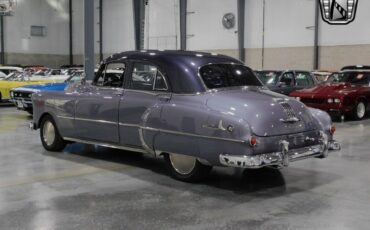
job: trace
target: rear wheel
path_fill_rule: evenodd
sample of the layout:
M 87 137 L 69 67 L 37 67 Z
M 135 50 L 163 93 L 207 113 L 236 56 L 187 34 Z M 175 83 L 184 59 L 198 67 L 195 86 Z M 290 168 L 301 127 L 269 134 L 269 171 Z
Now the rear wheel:
M 205 165 L 201 163 L 194 157 L 178 154 L 165 154 L 164 157 L 167 166 L 172 176 L 176 179 L 187 182 L 193 182 L 198 181 L 207 176 L 209 172 L 212 168 L 212 166 Z
M 366 105 L 364 101 L 359 101 L 356 105 L 352 112 L 355 119 L 357 120 L 361 120 L 365 117 L 366 113 Z
M 64 149 L 67 143 L 63 140 L 58 131 L 54 120 L 53 119 L 49 114 L 42 119 L 40 127 L 40 136 L 43 146 L 46 150 L 55 152 L 60 151 Z

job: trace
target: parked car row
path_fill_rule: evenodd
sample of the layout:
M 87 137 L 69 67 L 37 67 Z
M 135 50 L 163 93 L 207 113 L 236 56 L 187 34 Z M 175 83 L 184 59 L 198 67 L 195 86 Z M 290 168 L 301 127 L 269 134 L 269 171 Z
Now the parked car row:
M 28 67 L 24 68 L 16 67 L 6 67 L 2 66 L 4 67 L 0 67 L 0 102 L 6 102 L 11 100 L 11 96 L 10 91 L 17 87 L 23 87 L 29 85 L 36 85 L 50 83 L 56 83 L 63 82 L 69 78 L 73 73 L 80 70 L 80 68 L 58 69 L 52 69 L 40 66 Z M 2 75 L 6 75 L 5 77 L 1 78 Z
M 369 111 L 370 107 L 370 66 L 345 66 L 339 72 L 330 71 L 316 71 L 312 73 L 305 71 L 290 70 L 284 71 L 255 71 L 258 78 L 272 91 L 293 97 L 307 105 L 307 106 L 323 110 L 334 116 L 339 116 L 348 115 L 357 120 L 363 119 Z M 323 78 L 317 78 L 318 74 Z

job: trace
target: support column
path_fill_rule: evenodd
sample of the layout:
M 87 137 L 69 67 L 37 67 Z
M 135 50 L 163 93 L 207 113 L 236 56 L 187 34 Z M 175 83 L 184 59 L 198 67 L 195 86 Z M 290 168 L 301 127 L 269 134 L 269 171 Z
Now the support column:
M 135 49 L 138 50 L 143 50 L 144 48 L 144 35 L 145 15 L 145 5 L 147 1 L 148 0 L 132 0 L 133 4 L 134 25 L 135 43 Z
M 94 68 L 95 64 L 94 59 L 94 10 L 94 0 L 84 0 L 84 67 L 86 76 L 86 80 L 93 80 L 94 76 Z
M 1 39 L 1 49 L 0 60 L 0 64 L 5 64 L 5 49 L 4 45 L 5 47 L 4 36 L 4 16 L 0 16 L 0 22 L 1 32 L 0 30 L 1 35 L 0 36 L 1 36 L 0 41 Z
M 72 0 L 69 0 L 69 59 L 70 65 L 72 65 L 74 64 L 73 55 L 73 9 Z
M 186 50 L 187 48 L 187 0 L 180 0 L 180 49 L 182 50 Z
M 314 70 L 319 69 L 320 66 L 319 65 L 320 62 L 319 57 L 319 20 L 319 16 L 320 10 L 319 5 L 317 0 L 315 2 L 315 23 L 314 48 L 314 53 L 313 68 Z
M 99 0 L 99 58 L 101 62 L 103 59 L 103 0 Z
M 244 48 L 245 41 L 244 43 L 245 35 L 245 0 L 238 0 L 237 8 L 238 10 L 238 43 L 239 55 L 239 59 L 243 62 L 245 62 L 245 46 Z

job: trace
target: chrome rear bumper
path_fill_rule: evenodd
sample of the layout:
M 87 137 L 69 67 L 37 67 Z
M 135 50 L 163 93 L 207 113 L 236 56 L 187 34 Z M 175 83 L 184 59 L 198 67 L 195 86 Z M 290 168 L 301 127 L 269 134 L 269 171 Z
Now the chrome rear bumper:
M 281 147 L 281 151 L 279 152 L 255 155 L 238 155 L 220 154 L 219 159 L 221 164 L 225 166 L 231 167 L 244 168 L 260 168 L 270 166 L 288 167 L 290 162 L 316 157 L 325 158 L 328 156 L 328 150 L 340 150 L 341 148 L 339 143 L 335 141 L 328 141 L 327 135 L 323 134 L 320 140 L 320 144 L 302 148 L 289 150 L 289 142 L 285 141 L 280 141 Z

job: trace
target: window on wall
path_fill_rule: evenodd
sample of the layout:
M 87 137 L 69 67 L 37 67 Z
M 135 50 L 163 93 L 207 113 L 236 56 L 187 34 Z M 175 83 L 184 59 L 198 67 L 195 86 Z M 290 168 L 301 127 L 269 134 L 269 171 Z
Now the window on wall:
M 124 63 L 108 63 L 103 70 L 96 80 L 95 84 L 98 86 L 105 87 L 122 87 L 123 83 L 125 68 L 126 67 Z
M 30 35 L 33 36 L 42 37 L 46 36 L 46 27 L 44 26 L 38 26 L 32 25 L 30 29 Z
M 156 66 L 150 64 L 144 63 L 135 63 L 133 67 L 133 70 L 130 83 L 130 89 L 143 90 L 151 91 L 155 90 L 160 91 L 164 91 L 168 90 L 168 86 L 165 78 L 161 72 L 160 72 Z

